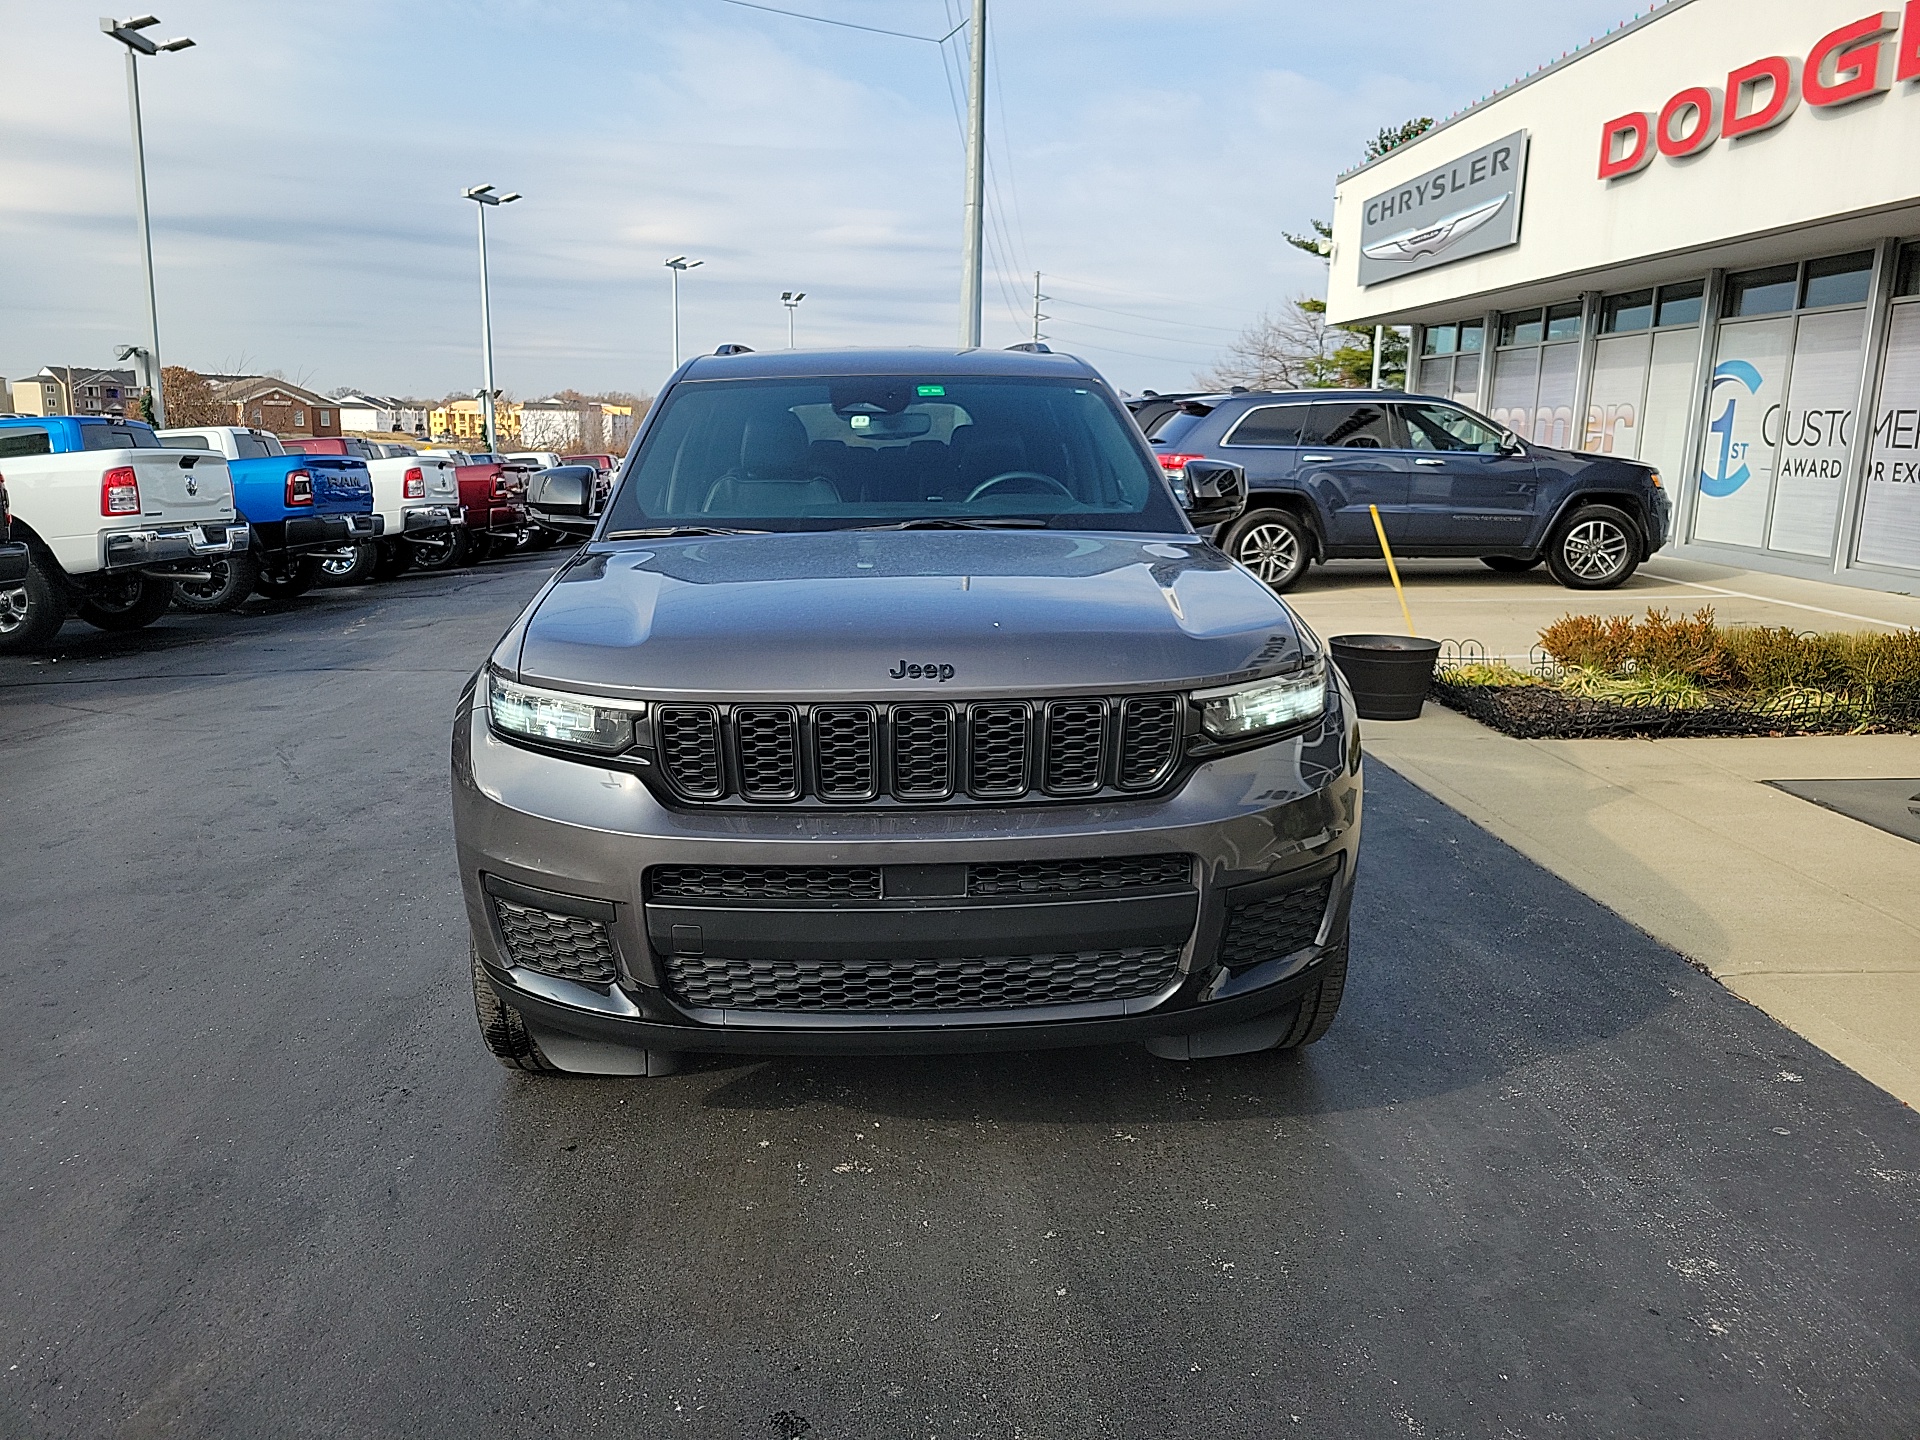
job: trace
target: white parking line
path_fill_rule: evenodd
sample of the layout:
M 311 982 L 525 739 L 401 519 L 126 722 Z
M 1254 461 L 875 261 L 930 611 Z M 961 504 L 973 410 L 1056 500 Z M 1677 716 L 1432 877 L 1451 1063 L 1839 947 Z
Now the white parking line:
M 1884 627 L 1893 630 L 1911 630 L 1917 627 L 1901 623 L 1808 604 L 1724 588 L 1699 582 L 1692 582 L 1661 576 L 1663 583 L 1682 585 L 1731 597 L 1744 598 L 1767 604 L 1783 606 Z

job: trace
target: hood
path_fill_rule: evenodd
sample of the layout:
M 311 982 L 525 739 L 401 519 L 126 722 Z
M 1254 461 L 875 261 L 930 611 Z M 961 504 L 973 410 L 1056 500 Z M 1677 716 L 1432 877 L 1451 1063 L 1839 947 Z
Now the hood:
M 1284 603 L 1248 573 L 1196 537 L 1048 532 L 839 531 L 673 540 L 590 547 L 562 572 L 496 652 L 496 660 L 528 682 L 659 697 L 712 700 L 1018 696 L 1200 685 L 1289 668 L 1302 658 L 1302 632 Z

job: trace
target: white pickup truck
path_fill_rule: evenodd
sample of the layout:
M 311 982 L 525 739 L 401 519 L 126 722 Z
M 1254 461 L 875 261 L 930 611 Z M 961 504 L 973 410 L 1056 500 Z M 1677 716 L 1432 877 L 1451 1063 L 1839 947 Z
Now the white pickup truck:
M 321 560 L 323 581 L 337 585 L 392 579 L 409 568 L 425 549 L 437 554 L 446 544 L 449 532 L 464 524 L 453 460 L 445 456 L 413 453 L 400 446 L 367 441 L 354 437 L 288 440 L 286 448 L 297 453 L 356 457 L 365 461 L 373 477 L 375 513 L 384 517 L 383 538 L 376 543 L 348 546 Z
M 150 624 L 169 608 L 176 580 L 203 574 L 214 560 L 248 551 L 250 528 L 237 518 L 227 462 L 218 455 L 165 450 L 151 427 L 141 422 L 104 417 L 0 416 L 0 464 L 13 510 L 13 538 L 29 545 L 29 572 L 23 584 L 0 592 L 0 654 L 41 646 L 55 635 L 70 613 L 105 631 L 127 631 Z

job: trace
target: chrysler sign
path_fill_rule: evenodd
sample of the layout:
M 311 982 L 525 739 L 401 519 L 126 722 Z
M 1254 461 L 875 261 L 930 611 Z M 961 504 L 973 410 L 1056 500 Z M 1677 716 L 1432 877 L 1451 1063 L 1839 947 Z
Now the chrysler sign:
M 1365 201 L 1360 242 L 1359 283 L 1366 286 L 1518 243 L 1527 154 L 1527 132 L 1523 129 Z

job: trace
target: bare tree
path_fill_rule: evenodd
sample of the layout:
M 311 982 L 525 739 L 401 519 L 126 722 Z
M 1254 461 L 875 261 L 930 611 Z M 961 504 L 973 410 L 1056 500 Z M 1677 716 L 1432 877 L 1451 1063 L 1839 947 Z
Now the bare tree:
M 161 379 L 168 422 L 171 426 L 188 427 L 224 425 L 233 423 L 233 407 L 216 401 L 211 383 L 202 374 L 185 367 L 168 365 L 161 368 Z
M 1277 316 L 1267 312 L 1241 332 L 1213 368 L 1196 376 L 1196 384 L 1205 389 L 1226 390 L 1238 385 L 1254 390 L 1294 389 L 1326 384 L 1325 374 L 1335 343 L 1326 326 L 1324 302 L 1303 295 L 1289 302 Z

